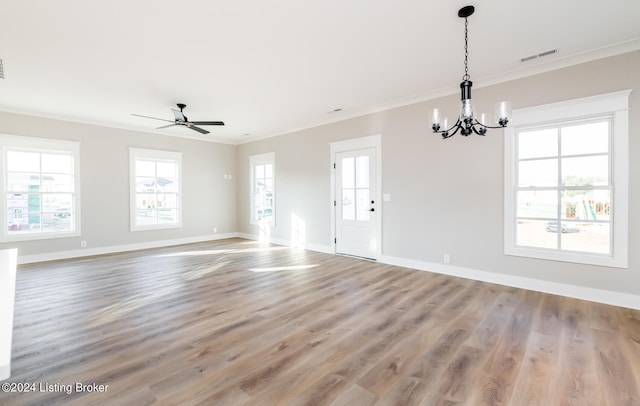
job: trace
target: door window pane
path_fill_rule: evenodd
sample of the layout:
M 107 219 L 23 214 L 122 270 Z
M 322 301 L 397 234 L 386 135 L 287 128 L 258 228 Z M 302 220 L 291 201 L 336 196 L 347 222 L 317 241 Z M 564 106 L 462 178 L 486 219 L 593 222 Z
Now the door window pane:
M 369 188 L 369 156 L 360 156 L 356 158 L 356 188 Z
M 342 220 L 356 220 L 355 197 L 354 189 L 348 188 L 350 189 L 346 189 L 342 188 Z
M 342 158 L 342 188 L 352 188 L 356 186 L 355 177 L 355 160 L 352 156 L 348 158 Z

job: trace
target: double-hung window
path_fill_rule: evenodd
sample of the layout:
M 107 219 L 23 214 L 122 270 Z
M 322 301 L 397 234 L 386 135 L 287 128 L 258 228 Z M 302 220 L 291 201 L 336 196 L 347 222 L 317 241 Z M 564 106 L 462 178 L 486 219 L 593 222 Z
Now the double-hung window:
M 620 267 L 627 267 L 628 159 L 628 91 L 515 111 L 513 118 L 514 125 L 506 132 L 505 155 L 505 254 L 572 262 Z
M 144 149 L 130 148 L 130 184 L 131 190 L 130 217 L 131 231 L 135 231 L 181 227 L 182 223 L 181 184 L 181 153 L 176 152 Z
M 4 196 L 2 200 L 3 214 L 2 241 L 28 240 L 76 236 L 80 234 L 79 167 L 79 159 L 80 143 L 74 142 L 18 136 L 2 135 L 0 139 L 3 166 L 2 187 Z
M 250 156 L 251 186 L 251 224 L 257 224 L 264 222 L 273 225 L 275 224 L 275 153 L 265 153 L 256 155 Z

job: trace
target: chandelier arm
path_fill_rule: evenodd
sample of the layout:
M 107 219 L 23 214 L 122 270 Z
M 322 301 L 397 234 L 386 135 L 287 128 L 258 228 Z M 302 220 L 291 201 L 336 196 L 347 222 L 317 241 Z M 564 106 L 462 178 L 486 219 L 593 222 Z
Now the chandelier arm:
M 480 129 L 477 129 L 475 124 L 472 125 L 471 128 L 474 133 L 481 136 L 485 136 L 486 134 L 486 126 L 483 125 L 479 123 L 478 124 L 480 127 Z
M 490 126 L 480 123 L 476 118 L 474 125 L 475 126 L 476 124 L 483 127 L 487 129 L 499 129 L 504 128 L 506 127 L 506 123 L 504 126 L 500 125 L 496 126 Z
M 458 118 L 455 124 L 449 128 L 438 132 L 441 133 L 448 133 L 453 130 L 455 129 L 456 130 L 452 133 L 450 134 L 452 135 L 456 134 L 460 129 L 462 125 L 462 121 Z
M 444 134 L 444 133 L 448 133 L 453 130 L 455 129 L 455 132 L 452 133 L 452 135 L 456 133 L 461 127 L 462 126 L 462 122 L 459 117 L 454 125 L 446 129 L 440 130 L 438 125 L 438 129 L 433 129 L 433 133 Z
M 443 134 L 443 138 L 447 138 L 448 138 L 454 135 L 460 131 L 462 127 L 462 123 L 460 119 L 458 119 L 456 123 L 449 129 L 442 132 Z M 451 130 L 455 130 L 454 131 L 450 133 Z M 444 134 L 447 134 L 447 136 L 445 137 Z

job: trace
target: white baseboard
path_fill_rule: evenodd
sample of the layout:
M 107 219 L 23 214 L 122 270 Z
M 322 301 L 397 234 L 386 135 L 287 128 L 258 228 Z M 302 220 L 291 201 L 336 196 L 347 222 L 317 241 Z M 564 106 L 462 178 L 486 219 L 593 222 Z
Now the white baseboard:
M 177 239 L 153 241 L 146 242 L 94 248 L 88 248 L 39 254 L 18 256 L 18 264 L 23 264 L 73 258 L 107 254 L 130 251 L 171 246 L 185 244 L 203 242 L 222 239 L 238 237 L 238 233 L 227 233 L 223 234 L 215 234 Z
M 414 260 L 391 256 L 384 256 L 378 261 L 386 264 L 399 266 L 475 280 L 546 293 L 612 305 L 640 310 L 640 296 L 629 294 L 561 283 L 503 274 L 447 265 Z

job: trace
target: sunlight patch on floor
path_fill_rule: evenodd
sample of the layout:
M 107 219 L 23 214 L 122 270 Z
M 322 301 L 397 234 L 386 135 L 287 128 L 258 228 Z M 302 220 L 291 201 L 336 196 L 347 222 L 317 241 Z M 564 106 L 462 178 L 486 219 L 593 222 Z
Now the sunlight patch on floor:
M 191 271 L 186 272 L 183 274 L 187 279 L 192 280 L 205 276 L 222 268 L 232 262 L 230 261 L 222 261 L 210 266 L 205 266 L 199 267 Z
M 267 272 L 288 271 L 303 270 L 315 268 L 320 265 L 316 264 L 311 264 L 309 265 L 299 265 L 291 266 L 275 267 L 271 267 L 251 268 L 247 270 L 255 272 Z
M 277 251 L 289 249 L 289 247 L 285 246 L 265 246 L 261 247 L 238 249 L 207 250 L 191 251 L 186 251 L 174 253 L 166 254 L 161 254 L 154 257 L 159 258 L 178 257 L 185 256 L 203 256 L 207 255 L 228 254 L 240 254 L 244 253 L 265 252 Z
M 157 299 L 164 297 L 177 289 L 180 286 L 176 284 L 163 287 L 154 291 L 151 293 L 138 295 L 133 297 L 106 307 L 97 312 L 93 320 L 90 324 L 94 326 L 102 325 L 119 319 L 138 308 L 139 308 Z

